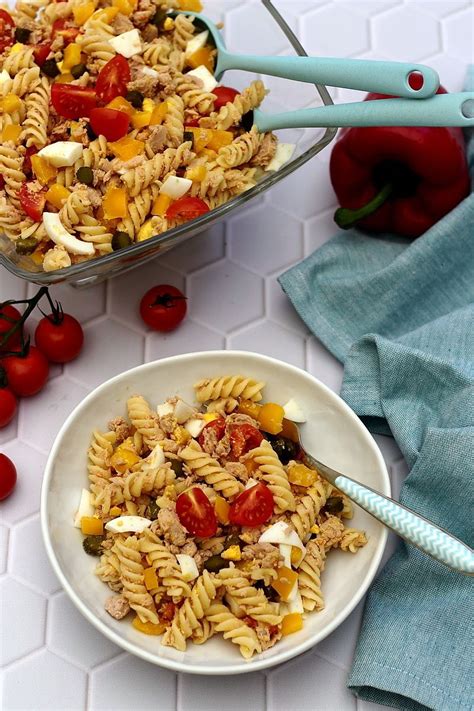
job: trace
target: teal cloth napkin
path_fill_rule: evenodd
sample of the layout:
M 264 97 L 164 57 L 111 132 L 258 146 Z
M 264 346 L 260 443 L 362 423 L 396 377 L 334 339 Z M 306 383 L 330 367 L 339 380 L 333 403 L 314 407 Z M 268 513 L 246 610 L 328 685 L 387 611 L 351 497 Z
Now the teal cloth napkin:
M 420 238 L 411 243 L 388 234 L 375 238 L 353 230 L 339 234 L 279 279 L 280 284 L 309 328 L 345 366 L 341 395 L 372 431 L 394 436 L 411 470 L 402 487 L 400 501 L 473 546 L 474 458 L 474 193 Z M 464 711 L 474 708 L 474 580 L 451 571 L 401 541 L 368 594 L 363 621 L 348 685 L 358 697 L 406 710 Z M 474 141 L 471 137 L 468 155 L 474 168 Z M 470 88 L 474 87 L 472 72 Z

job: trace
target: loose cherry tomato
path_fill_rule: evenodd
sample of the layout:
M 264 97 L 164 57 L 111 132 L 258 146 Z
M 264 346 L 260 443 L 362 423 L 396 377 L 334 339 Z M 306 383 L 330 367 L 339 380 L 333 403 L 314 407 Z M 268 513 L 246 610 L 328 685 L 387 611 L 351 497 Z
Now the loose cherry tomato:
M 83 346 L 84 336 L 82 328 L 80 324 L 75 318 L 68 314 L 59 313 L 41 319 L 35 331 L 35 344 L 50 362 L 59 363 L 66 363 L 71 361 L 78 356 Z
M 17 474 L 16 469 L 12 461 L 4 454 L 0 453 L 0 500 L 6 499 L 12 492 L 15 486 L 17 479 Z
M 212 92 L 216 97 L 214 103 L 214 107 L 216 111 L 230 102 L 233 102 L 234 98 L 240 93 L 238 91 L 230 87 L 220 86 L 215 88 Z
M 45 42 L 46 43 L 41 43 L 35 46 L 34 51 L 34 56 L 36 64 L 41 67 L 45 62 L 49 55 L 51 51 L 51 43 Z
M 240 424 L 236 425 L 233 425 L 230 432 L 231 451 L 234 457 L 238 458 L 252 449 L 260 445 L 263 439 L 263 436 L 259 430 L 250 424 Z
M 43 388 L 48 378 L 49 372 L 49 365 L 47 359 L 39 349 L 33 346 L 29 346 L 28 353 L 24 356 L 9 356 L 3 359 L 2 365 L 5 370 L 7 375 L 7 380 L 10 388 L 18 397 L 26 397 L 35 395 Z
M 14 41 L 13 33 L 15 26 L 14 20 L 8 12 L 4 9 L 0 9 L 0 52 L 2 52 L 9 46 L 13 45 Z
M 184 318 L 187 310 L 186 298 L 179 289 L 170 285 L 159 285 L 146 292 L 141 301 L 140 306 L 140 314 L 144 322 L 152 329 L 165 332 L 173 330 L 179 325 Z
M 39 190 L 35 189 L 38 184 L 35 182 L 26 182 L 22 184 L 18 195 L 21 205 L 24 211 L 30 218 L 36 222 L 41 222 L 46 200 L 46 188 Z
M 90 113 L 90 123 L 93 130 L 96 135 L 102 134 L 108 141 L 114 142 L 125 136 L 128 131 L 130 121 L 130 117 L 126 113 L 114 109 L 102 108 L 93 108 Z
M 96 92 L 98 97 L 107 104 L 118 96 L 124 97 L 127 92 L 127 84 L 131 79 L 131 74 L 128 62 L 122 55 L 117 55 L 103 67 L 98 76 L 96 84 Z
M 67 26 L 68 20 L 64 19 L 58 19 L 54 21 L 52 28 L 52 36 L 53 41 L 57 36 L 62 36 L 64 39 L 64 44 L 67 45 L 74 42 L 80 32 L 79 28 L 71 26 Z
M 217 528 L 217 519 L 212 505 L 205 493 L 199 487 L 195 487 L 179 495 L 176 501 L 176 512 L 181 523 L 185 527 L 187 531 L 193 535 L 201 537 L 210 537 L 216 534 Z
M 14 306 L 6 304 L 8 305 L 0 305 L 0 351 L 13 351 L 19 347 L 21 343 L 21 327 L 15 333 L 10 336 L 6 342 L 2 346 L 2 340 L 5 334 L 14 326 L 15 322 L 20 320 L 21 316 L 20 313 Z
M 269 488 L 260 481 L 258 484 L 244 491 L 232 502 L 229 512 L 229 519 L 230 523 L 243 526 L 254 527 L 264 524 L 273 514 L 274 503 L 272 494 Z
M 65 118 L 72 119 L 76 119 L 84 117 L 89 117 L 91 112 L 97 105 L 97 96 L 94 89 L 81 87 L 70 84 L 55 83 L 52 87 L 51 92 L 51 99 L 53 106 L 59 115 Z
M 22 168 L 24 173 L 30 178 L 32 174 L 32 170 L 31 157 L 36 154 L 39 150 L 34 146 L 26 148 L 26 150 Z
M 0 428 L 4 427 L 10 423 L 16 413 L 17 407 L 17 399 L 11 390 L 5 386 L 0 389 Z
M 198 438 L 198 441 L 201 446 L 204 446 L 205 436 L 204 432 L 212 430 L 216 433 L 217 440 L 221 440 L 224 435 L 226 427 L 225 420 L 223 417 L 219 417 L 206 424 Z
M 190 197 L 184 196 L 171 203 L 167 210 L 166 215 L 167 219 L 181 219 L 187 221 L 194 219 L 208 212 L 209 212 L 209 206 L 202 199 L 195 197 Z

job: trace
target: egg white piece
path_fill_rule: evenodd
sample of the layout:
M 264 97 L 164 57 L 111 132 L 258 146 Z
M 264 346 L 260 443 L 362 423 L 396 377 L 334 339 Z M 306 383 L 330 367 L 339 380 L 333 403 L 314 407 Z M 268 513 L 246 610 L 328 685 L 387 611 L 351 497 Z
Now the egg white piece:
M 285 418 L 293 422 L 300 423 L 306 422 L 306 417 L 300 406 L 294 398 L 291 398 L 283 407 Z
M 218 85 L 218 83 L 214 76 L 211 73 L 204 65 L 201 65 L 196 68 L 186 73 L 185 76 L 193 76 L 201 80 L 203 84 L 203 90 L 206 92 L 212 92 L 214 88 Z
M 144 517 L 131 515 L 130 516 L 124 515 L 113 519 L 106 523 L 105 529 L 114 533 L 128 532 L 135 533 L 141 533 L 152 524 L 152 521 Z
M 157 414 L 161 417 L 163 417 L 169 414 L 173 414 L 174 410 L 174 406 L 170 403 L 168 401 L 157 406 Z
M 11 78 L 8 72 L 4 69 L 0 72 L 0 89 L 2 88 L 5 83 L 11 80 Z
M 43 212 L 43 223 L 47 234 L 54 243 L 63 247 L 71 254 L 87 256 L 93 256 L 95 251 L 94 247 L 92 243 L 85 242 L 78 239 L 67 231 L 61 222 L 58 213 L 53 213 Z
M 192 180 L 186 178 L 182 178 L 178 176 L 173 176 L 169 175 L 163 183 L 160 190 L 160 194 L 164 194 L 174 199 L 178 199 L 185 195 L 189 190 L 192 184 Z
M 81 496 L 78 509 L 75 515 L 74 522 L 74 526 L 81 529 L 81 521 L 82 517 L 92 517 L 94 514 L 94 508 L 91 501 L 91 496 L 89 491 L 85 489 L 82 489 Z
M 165 463 L 165 458 L 164 451 L 160 444 L 156 444 L 151 452 L 144 461 L 143 467 L 148 470 L 156 470 L 160 467 Z
M 204 31 L 196 35 L 191 39 L 187 43 L 185 50 L 185 56 L 188 57 L 196 52 L 201 49 L 205 47 L 209 34 L 209 30 L 204 30 Z
M 199 571 L 196 564 L 194 558 L 189 555 L 185 554 L 176 554 L 176 557 L 180 566 L 184 582 L 189 582 L 199 577 Z
M 84 148 L 82 144 L 71 141 L 58 141 L 42 148 L 37 155 L 43 158 L 55 167 L 69 167 L 82 157 Z
M 119 54 L 127 58 L 131 57 L 142 52 L 143 47 L 139 30 L 135 28 L 110 39 L 109 43 L 115 50 Z
M 199 436 L 206 425 L 206 423 L 204 420 L 196 418 L 190 418 L 184 426 L 191 436 L 191 437 L 196 438 Z
M 252 478 L 249 478 L 245 485 L 244 490 L 245 490 L 249 489 L 258 484 L 258 481 Z
M 272 159 L 265 168 L 266 172 L 279 170 L 282 166 L 290 160 L 294 152 L 295 148 L 295 144 L 278 143 L 277 146 L 274 157 Z
M 182 424 L 195 415 L 195 409 L 181 399 L 177 401 L 177 402 L 174 408 L 174 415 L 178 423 L 178 424 Z
M 298 535 L 288 524 L 283 521 L 278 521 L 278 522 L 269 527 L 260 537 L 258 543 L 273 543 L 296 547 L 301 551 L 301 558 L 299 564 L 303 558 L 306 552 L 305 547 Z M 290 552 L 290 565 L 287 566 L 291 568 L 291 549 Z

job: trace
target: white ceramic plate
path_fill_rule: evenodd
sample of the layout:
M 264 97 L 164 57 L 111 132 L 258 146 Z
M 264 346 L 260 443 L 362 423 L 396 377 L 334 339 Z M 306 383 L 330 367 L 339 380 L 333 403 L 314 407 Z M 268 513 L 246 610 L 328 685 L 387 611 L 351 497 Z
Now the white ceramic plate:
M 351 525 L 365 529 L 369 543 L 355 555 L 337 550 L 330 554 L 322 579 L 326 606 L 323 612 L 308 614 L 302 631 L 285 637 L 272 648 L 248 661 L 242 659 L 236 646 L 217 637 L 202 646 L 189 644 L 185 654 L 161 645 L 160 638 L 141 634 L 132 627 L 129 621 L 115 621 L 105 611 L 102 605 L 111 592 L 92 572 L 98 560 L 85 554 L 81 545 L 83 537 L 73 523 L 81 488 L 87 487 L 86 454 L 93 429 L 106 429 L 109 419 L 126 413 L 126 400 L 131 394 L 140 393 L 155 404 L 176 393 L 189 401 L 193 400 L 192 384 L 200 378 L 225 374 L 243 374 L 266 381 L 264 399 L 283 403 L 294 396 L 309 418 L 303 429 L 305 443 L 312 443 L 312 449 L 318 459 L 389 496 L 390 482 L 383 458 L 372 436 L 353 412 L 337 395 L 304 371 L 271 358 L 246 352 L 224 351 L 181 355 L 143 365 L 117 376 L 95 389 L 70 415 L 57 436 L 47 463 L 41 498 L 41 518 L 43 535 L 50 560 L 62 585 L 82 614 L 107 637 L 126 650 L 148 661 L 173 670 L 201 674 L 237 674 L 270 667 L 298 655 L 322 640 L 343 622 L 361 599 L 374 577 L 386 543 L 387 529 L 357 507 Z

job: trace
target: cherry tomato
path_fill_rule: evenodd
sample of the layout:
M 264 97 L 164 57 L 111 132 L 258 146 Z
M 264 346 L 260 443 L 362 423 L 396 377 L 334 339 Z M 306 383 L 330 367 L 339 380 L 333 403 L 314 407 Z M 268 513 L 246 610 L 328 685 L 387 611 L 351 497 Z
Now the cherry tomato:
M 234 98 L 240 93 L 238 91 L 230 87 L 220 86 L 215 88 L 212 92 L 216 97 L 214 103 L 214 107 L 216 111 L 230 102 L 233 102 Z
M 17 407 L 17 399 L 11 390 L 5 386 L 0 389 L 0 428 L 4 427 L 10 423 L 16 413 Z
M 68 314 L 60 314 L 57 318 L 53 315 L 41 319 L 35 331 L 35 344 L 50 362 L 59 363 L 66 363 L 71 361 L 78 356 L 83 346 L 84 336 L 82 328 L 80 324 L 75 318 Z
M 31 157 L 36 154 L 39 150 L 34 146 L 26 148 L 26 150 L 22 168 L 24 173 L 30 178 L 32 174 L 32 170 Z
M 179 495 L 176 501 L 176 512 L 181 523 L 185 527 L 187 531 L 193 535 L 201 537 L 210 537 L 216 534 L 217 528 L 217 519 L 212 505 L 205 493 L 199 487 L 195 487 Z
M 187 310 L 186 298 L 179 289 L 170 285 L 159 285 L 149 290 L 143 297 L 140 304 L 140 314 L 144 322 L 152 329 L 165 332 L 173 330 L 179 325 L 184 318 Z
M 5 181 L 3 175 L 0 175 L 0 189 L 3 190 L 5 186 Z
M 51 51 L 51 43 L 45 42 L 46 43 L 41 43 L 35 46 L 34 51 L 34 56 L 36 64 L 41 67 L 45 62 L 49 55 Z
M 70 84 L 55 83 L 52 87 L 51 92 L 51 101 L 53 106 L 59 115 L 65 118 L 72 119 L 76 119 L 84 117 L 89 117 L 91 112 L 97 105 L 97 97 L 94 89 L 81 87 Z
M 232 426 L 230 433 L 231 452 L 235 458 L 238 458 L 252 449 L 260 445 L 263 439 L 263 436 L 259 430 L 250 424 L 239 424 Z
M 99 98 L 106 103 L 108 103 L 118 96 L 124 97 L 127 92 L 127 84 L 131 79 L 131 74 L 128 62 L 122 55 L 116 55 L 113 59 L 108 62 L 99 73 L 96 84 L 96 92 Z
M 35 190 L 34 188 L 38 185 L 36 182 L 30 183 L 26 182 L 22 184 L 18 195 L 21 205 L 24 211 L 30 218 L 36 222 L 41 222 L 46 200 L 46 195 L 47 189 Z
M 166 215 L 167 219 L 181 219 L 186 221 L 194 219 L 210 211 L 206 202 L 199 198 L 195 197 L 190 197 L 184 196 L 171 203 L 167 210 Z
M 4 9 L 0 9 L 0 52 L 2 52 L 9 46 L 13 45 L 14 41 L 13 32 L 15 25 L 14 21 L 10 14 Z
M 74 42 L 80 32 L 79 28 L 71 26 L 67 26 L 68 20 L 64 19 L 58 19 L 54 21 L 52 28 L 52 40 L 61 35 L 64 39 L 64 44 L 67 45 Z
M 185 131 L 187 127 L 199 127 L 199 122 L 200 118 L 198 116 L 197 118 L 187 119 L 187 120 L 185 128 Z
M 0 305 L 0 351 L 13 351 L 19 347 L 21 343 L 21 327 L 13 334 L 9 338 L 2 346 L 2 341 L 4 334 L 10 330 L 16 321 L 20 320 L 21 316 L 20 313 L 14 306 L 6 304 L 8 305 Z
M 272 494 L 269 488 L 260 481 L 258 484 L 242 492 L 230 505 L 229 516 L 230 523 L 243 526 L 254 527 L 264 524 L 273 514 L 274 503 Z
M 221 440 L 224 435 L 226 427 L 225 419 L 222 417 L 218 417 L 217 419 L 213 420 L 206 425 L 199 436 L 198 441 L 201 446 L 203 446 L 205 441 L 205 431 L 213 430 L 216 434 L 217 440 Z
M 49 372 L 49 365 L 47 359 L 39 349 L 31 345 L 26 356 L 10 356 L 3 359 L 2 365 L 5 370 L 7 375 L 7 380 L 10 388 L 18 397 L 26 397 L 35 395 L 43 388 L 48 378 Z
M 6 499 L 12 492 L 15 486 L 17 479 L 17 474 L 16 469 L 12 461 L 4 454 L 0 453 L 0 500 Z
M 90 123 L 93 130 L 96 135 L 102 134 L 108 141 L 114 142 L 125 136 L 128 131 L 130 121 L 130 117 L 126 113 L 114 109 L 102 108 L 93 108 L 90 113 Z

